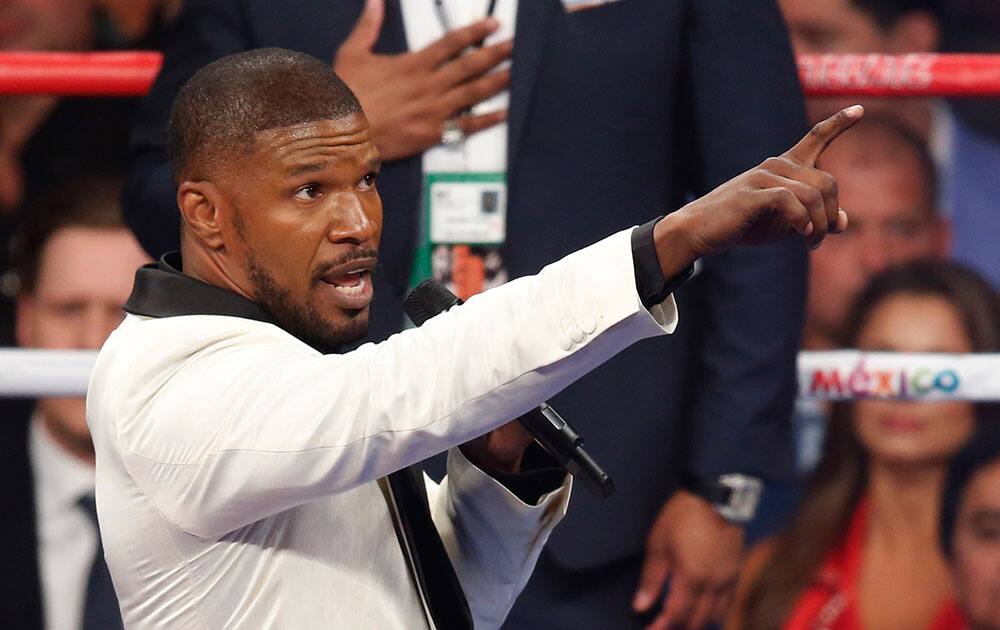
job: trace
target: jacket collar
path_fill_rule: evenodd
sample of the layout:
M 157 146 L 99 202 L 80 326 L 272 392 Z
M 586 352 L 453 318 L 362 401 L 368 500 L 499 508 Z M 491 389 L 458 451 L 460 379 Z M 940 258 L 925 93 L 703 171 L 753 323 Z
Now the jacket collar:
M 174 251 L 163 255 L 159 262 L 146 265 L 137 271 L 132 292 L 123 309 L 130 314 L 158 318 L 191 315 L 219 315 L 243 318 L 274 324 L 273 318 L 256 302 L 225 289 L 205 283 L 191 276 L 183 274 L 180 252 Z

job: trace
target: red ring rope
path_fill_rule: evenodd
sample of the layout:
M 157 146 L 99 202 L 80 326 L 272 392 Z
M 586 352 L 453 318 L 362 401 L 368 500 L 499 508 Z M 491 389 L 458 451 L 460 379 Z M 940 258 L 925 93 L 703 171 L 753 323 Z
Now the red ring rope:
M 0 94 L 12 95 L 42 94 L 64 96 L 132 96 L 145 94 L 150 88 L 162 64 L 162 54 L 154 52 L 47 53 L 26 52 L 0 53 Z
M 874 54 L 856 55 L 803 55 L 799 57 L 799 69 L 806 94 L 812 96 L 891 97 L 1000 96 L 1000 55 L 936 54 L 911 54 L 894 56 Z M 163 58 L 157 52 L 62 53 L 0 52 L 0 94 L 37 94 L 91 96 L 133 96 L 147 93 L 160 67 Z
M 799 70 L 807 95 L 814 96 L 915 97 L 961 96 L 1000 96 L 1000 55 L 936 54 L 912 54 L 893 56 L 873 54 L 856 54 L 852 55 L 804 55 L 799 57 Z

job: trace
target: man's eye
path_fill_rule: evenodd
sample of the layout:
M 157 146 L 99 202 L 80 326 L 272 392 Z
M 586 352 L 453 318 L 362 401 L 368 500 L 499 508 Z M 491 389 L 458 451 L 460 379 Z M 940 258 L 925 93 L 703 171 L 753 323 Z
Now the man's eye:
M 997 544 L 995 543 L 1000 543 L 1000 525 L 993 524 L 989 526 L 983 526 L 977 527 L 974 531 L 975 536 L 980 542 Z
M 363 190 L 369 190 L 374 188 L 377 177 L 377 173 L 372 172 L 365 175 L 359 183 L 359 187 Z
M 295 193 L 295 198 L 300 200 L 307 201 L 314 200 L 320 196 L 320 189 L 318 185 L 314 184 L 309 184 L 298 189 Z

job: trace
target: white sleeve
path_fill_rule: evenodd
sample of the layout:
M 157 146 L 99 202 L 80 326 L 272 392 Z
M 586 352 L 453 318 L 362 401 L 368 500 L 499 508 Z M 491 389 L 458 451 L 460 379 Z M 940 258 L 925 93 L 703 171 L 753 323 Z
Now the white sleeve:
M 552 530 L 565 514 L 570 499 L 571 479 L 568 474 L 561 487 L 541 497 L 536 505 L 527 505 L 500 483 L 467 460 L 458 448 L 449 450 L 446 476 L 439 487 L 427 480 L 432 517 L 467 598 L 476 628 L 499 628 L 533 572 L 537 559 Z
M 647 311 L 636 293 L 630 235 L 627 229 L 545 268 L 539 275 L 519 279 L 479 295 L 421 327 L 343 355 L 320 355 L 269 325 L 241 326 L 218 333 L 200 330 L 228 317 L 192 316 L 139 321 L 115 334 L 105 361 L 99 360 L 91 386 L 108 409 L 96 404 L 96 422 L 106 423 L 129 473 L 165 518 L 191 534 L 212 538 L 302 503 L 356 487 L 467 441 L 518 417 L 634 342 L 674 330 L 677 310 L 671 298 Z

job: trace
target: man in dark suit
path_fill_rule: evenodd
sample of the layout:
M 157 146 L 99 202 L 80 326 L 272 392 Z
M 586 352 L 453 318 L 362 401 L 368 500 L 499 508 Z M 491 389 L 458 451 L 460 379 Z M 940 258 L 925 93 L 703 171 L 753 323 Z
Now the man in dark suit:
M 0 600 L 0 626 L 6 630 L 113 630 L 121 627 L 120 613 L 101 549 L 94 506 L 94 450 L 86 423 L 84 397 L 0 401 L 0 468 L 0 500 L 6 510 L 0 536 L 9 581 Z M 118 198 L 121 192 L 121 180 L 97 177 L 71 180 L 42 197 L 23 222 L 15 239 L 14 256 L 20 288 L 17 295 L 17 340 L 20 347 L 54 349 L 97 349 L 122 319 L 122 304 L 128 295 L 135 269 L 148 259 L 122 221 Z
M 126 196 L 127 217 L 145 247 L 155 256 L 177 246 L 177 214 L 163 131 L 176 90 L 201 66 L 227 54 L 268 45 L 296 49 L 330 61 L 362 100 L 384 159 L 380 182 L 389 230 L 383 235 L 381 268 L 377 272 L 372 338 L 382 338 L 402 326 L 401 308 L 421 234 L 422 154 L 447 139 L 506 124 L 507 244 L 501 251 L 505 272 L 513 277 L 532 272 L 630 221 L 641 224 L 655 210 L 669 211 L 793 143 L 805 126 L 801 96 L 785 29 L 773 0 L 621 0 L 591 3 L 551 0 L 497 1 L 497 15 L 513 15 L 512 69 L 501 68 L 512 47 L 500 41 L 477 47 L 498 25 L 476 21 L 430 44 L 407 42 L 415 20 L 434 19 L 435 2 L 409 13 L 395 0 L 343 1 L 189 0 L 168 42 L 164 68 L 142 110 L 133 139 L 133 167 Z M 739 249 L 707 259 L 678 294 L 685 312 L 679 335 L 631 349 L 564 392 L 553 403 L 586 437 L 591 452 L 615 477 L 618 493 L 605 504 L 581 495 L 551 542 L 509 622 L 510 627 L 636 628 L 649 621 L 700 626 L 724 609 L 741 560 L 744 522 L 752 515 L 757 480 L 783 479 L 792 469 L 790 415 L 805 288 L 805 250 L 790 241 L 759 249 Z M 466 110 L 509 87 L 509 111 Z M 642 382 L 650 397 L 620 396 Z M 663 609 L 658 606 L 669 576 L 671 586 Z

